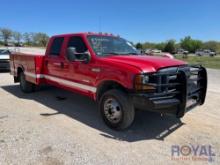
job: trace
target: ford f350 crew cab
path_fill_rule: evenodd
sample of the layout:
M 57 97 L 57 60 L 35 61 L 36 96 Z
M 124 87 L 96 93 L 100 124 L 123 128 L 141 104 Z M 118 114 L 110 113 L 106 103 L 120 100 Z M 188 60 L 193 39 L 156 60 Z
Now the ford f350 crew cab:
M 14 82 L 20 82 L 20 87 L 22 91 L 26 93 L 33 92 L 36 86 L 43 84 L 48 84 L 72 91 L 90 97 L 98 102 L 102 116 L 106 124 L 112 128 L 117 129 L 124 129 L 131 125 L 135 116 L 135 109 L 147 110 L 161 113 L 162 114 L 172 114 L 178 118 L 183 117 L 186 112 L 198 105 L 202 105 L 205 101 L 207 84 L 207 73 L 205 68 L 201 66 L 191 66 L 179 60 L 166 58 L 140 55 L 137 50 L 133 47 L 131 43 L 118 36 L 100 33 L 79 33 L 73 34 L 58 35 L 51 37 L 47 46 L 45 55 L 24 54 L 15 52 L 10 55 L 10 63 L 11 73 L 14 77 Z

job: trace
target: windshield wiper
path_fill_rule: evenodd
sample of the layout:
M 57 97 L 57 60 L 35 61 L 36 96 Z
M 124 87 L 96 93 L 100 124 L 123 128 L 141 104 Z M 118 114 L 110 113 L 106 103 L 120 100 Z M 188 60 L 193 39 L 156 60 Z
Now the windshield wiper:
M 119 53 L 113 52 L 106 52 L 108 53 L 103 53 L 103 55 L 119 55 Z
M 138 53 L 134 52 L 130 52 L 126 53 L 123 53 L 123 55 L 138 55 Z
M 138 53 L 134 52 L 122 53 L 110 52 L 106 52 L 108 53 L 103 53 L 103 55 L 138 55 Z

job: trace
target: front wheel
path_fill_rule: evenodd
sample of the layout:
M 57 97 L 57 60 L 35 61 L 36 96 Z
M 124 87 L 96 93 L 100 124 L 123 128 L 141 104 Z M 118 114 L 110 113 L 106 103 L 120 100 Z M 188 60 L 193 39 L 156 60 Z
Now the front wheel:
M 23 72 L 22 71 L 19 75 L 20 84 L 20 88 L 22 92 L 26 93 L 30 93 L 34 91 L 35 87 L 35 85 L 34 84 L 27 81 L 26 82 L 25 76 Z
M 106 92 L 101 98 L 99 103 L 99 107 L 101 112 L 101 114 L 105 123 L 111 128 L 120 130 L 129 127 L 132 123 L 134 119 L 135 115 L 135 111 L 133 105 L 126 94 L 121 91 L 113 89 Z

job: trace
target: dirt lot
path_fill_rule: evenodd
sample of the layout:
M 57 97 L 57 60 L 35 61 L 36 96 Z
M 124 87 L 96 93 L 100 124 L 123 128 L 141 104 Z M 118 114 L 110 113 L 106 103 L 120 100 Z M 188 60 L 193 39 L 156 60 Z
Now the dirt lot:
M 73 164 L 181 164 L 220 164 L 220 127 L 219 123 L 220 119 L 220 70 L 208 70 L 209 80 L 209 84 L 207 98 L 205 105 L 197 108 L 187 113 L 181 120 L 168 116 L 162 117 L 158 114 L 146 112 L 138 112 L 133 126 L 129 129 L 121 132 L 113 131 L 103 124 L 95 103 L 85 97 L 52 87 L 42 89 L 32 94 L 23 94 L 20 90 L 18 84 L 14 84 L 11 76 L 7 73 L 0 73 L 0 164 L 44 164 L 48 165 Z M 172 160 L 171 153 L 171 145 L 185 145 L 198 146 L 211 145 L 212 151 L 216 154 L 207 163 L 207 159 L 199 160 L 192 160 L 192 155 L 186 156 L 187 160 L 182 160 L 183 157 L 177 155 L 178 160 Z

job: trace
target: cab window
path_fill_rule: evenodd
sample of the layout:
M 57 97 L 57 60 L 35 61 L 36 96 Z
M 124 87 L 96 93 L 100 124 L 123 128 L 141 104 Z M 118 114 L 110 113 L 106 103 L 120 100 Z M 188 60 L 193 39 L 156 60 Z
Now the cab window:
M 89 50 L 88 49 L 86 46 L 86 45 L 83 40 L 82 37 L 78 36 L 74 36 L 70 38 L 68 43 L 67 48 L 72 47 L 74 47 L 76 51 L 76 53 L 82 53 L 83 53 Z M 80 59 L 82 56 L 79 54 L 78 55 L 76 54 L 76 57 L 78 59 Z
M 50 55 L 55 56 L 59 56 L 61 52 L 62 45 L 64 40 L 64 37 L 57 37 L 59 38 L 55 38 L 52 42 L 52 44 L 50 50 Z

